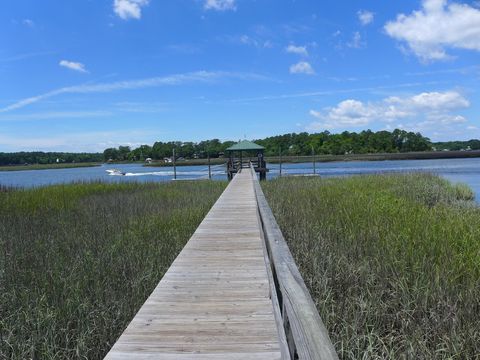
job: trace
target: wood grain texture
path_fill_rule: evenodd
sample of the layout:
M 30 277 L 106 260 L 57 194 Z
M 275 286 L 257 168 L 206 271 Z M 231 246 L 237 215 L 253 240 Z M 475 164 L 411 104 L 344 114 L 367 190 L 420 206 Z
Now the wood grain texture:
M 190 360 L 243 359 L 283 359 L 281 348 L 283 331 L 278 331 L 271 294 L 271 286 L 266 266 L 262 232 L 257 213 L 257 203 L 251 172 L 246 169 L 236 176 L 212 208 L 158 285 L 105 358 L 109 360 L 138 359 Z
M 338 356 L 309 292 L 297 267 L 281 231 L 267 202 L 259 183 L 255 177 L 254 182 L 257 201 L 269 258 L 271 263 L 276 283 L 276 288 L 281 308 L 287 340 L 292 359 L 297 356 L 301 360 L 338 360 Z

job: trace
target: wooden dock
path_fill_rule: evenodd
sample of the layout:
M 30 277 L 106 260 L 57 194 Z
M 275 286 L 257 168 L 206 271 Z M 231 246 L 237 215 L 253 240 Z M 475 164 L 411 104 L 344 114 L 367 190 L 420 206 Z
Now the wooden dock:
M 291 359 L 296 352 L 289 349 L 287 323 L 283 317 L 282 305 L 279 301 L 274 269 L 270 261 L 257 199 L 256 175 L 253 169 L 243 169 L 233 180 L 217 201 L 145 303 L 105 358 L 109 360 L 144 359 L 184 360 L 251 359 Z

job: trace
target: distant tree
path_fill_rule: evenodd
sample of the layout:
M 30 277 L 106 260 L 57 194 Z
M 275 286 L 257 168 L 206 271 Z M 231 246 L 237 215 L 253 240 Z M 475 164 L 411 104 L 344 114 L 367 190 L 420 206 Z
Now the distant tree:
M 364 153 L 384 153 L 432 150 L 432 145 L 430 140 L 419 133 L 409 132 L 396 128 L 393 132 L 385 131 L 374 132 L 370 130 L 364 130 L 359 133 L 345 131 L 339 134 L 332 134 L 327 131 L 310 134 L 306 132 L 284 134 L 255 140 L 253 141 L 265 147 L 265 155 L 274 156 L 278 155 L 280 150 L 286 155 L 310 155 L 313 149 L 316 154 L 332 154 L 337 155 L 349 153 L 359 154 Z M 162 142 L 155 142 L 152 147 L 143 145 L 133 150 L 126 146 L 122 146 L 117 149 L 110 148 L 104 151 L 104 158 L 116 160 L 142 160 L 147 157 L 155 159 L 162 159 L 166 157 L 171 157 L 174 148 L 178 157 L 190 158 L 194 157 L 205 158 L 209 155 L 213 157 L 217 157 L 236 142 L 232 141 L 221 141 L 217 138 L 198 142 L 182 142 L 178 141 Z M 480 140 L 470 140 L 469 145 L 463 144 L 465 149 L 468 145 L 471 149 L 480 148 Z
M 0 153 L 0 165 L 12 165 L 35 164 L 49 164 L 56 163 L 58 159 L 62 163 L 70 163 L 77 162 L 75 163 L 88 162 L 101 162 L 103 159 L 103 155 L 99 153 L 74 153 L 52 152 L 17 152 L 15 153 Z
M 103 151 L 104 161 L 115 160 L 113 161 L 118 160 L 119 156 L 119 153 L 117 149 L 115 148 L 108 148 Z

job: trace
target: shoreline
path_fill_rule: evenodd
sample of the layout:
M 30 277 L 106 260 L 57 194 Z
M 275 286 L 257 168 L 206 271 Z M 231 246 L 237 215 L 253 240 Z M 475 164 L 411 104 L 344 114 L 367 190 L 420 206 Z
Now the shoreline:
M 391 153 L 354 154 L 340 155 L 323 155 L 282 156 L 282 163 L 302 163 L 313 162 L 313 157 L 318 162 L 339 162 L 362 161 L 376 161 L 399 160 L 425 160 L 461 158 L 475 158 L 480 157 L 480 150 L 472 150 L 468 151 L 447 151 L 425 152 Z M 178 161 L 175 166 L 190 166 L 201 165 L 208 166 L 208 159 L 195 159 L 191 160 Z M 173 163 L 164 163 L 160 161 L 142 165 L 145 167 L 172 167 Z M 265 156 L 266 163 L 276 164 L 280 163 L 280 156 Z M 224 164 L 228 161 L 228 158 L 223 158 L 209 159 L 212 166 Z
M 40 170 L 46 170 L 65 169 L 74 168 L 93 167 L 97 167 L 102 165 L 102 163 L 65 163 L 63 164 L 42 164 L 20 165 L 10 165 L 0 166 L 0 171 L 19 171 Z
M 480 158 L 480 150 L 472 150 L 468 151 L 447 151 L 425 152 L 389 153 L 356 154 L 336 155 L 319 155 L 281 156 L 282 164 L 311 163 L 314 159 L 317 163 L 340 162 L 380 161 L 407 160 L 424 160 L 449 159 Z M 96 167 L 104 165 L 138 164 L 144 167 L 160 168 L 169 167 L 173 167 L 173 163 L 165 163 L 161 161 L 155 161 L 151 163 L 145 163 L 141 161 L 117 161 L 119 162 L 87 163 L 38 164 L 22 165 L 8 165 L 0 166 L 0 172 L 17 171 L 42 170 L 48 170 L 89 167 Z M 208 166 L 208 159 L 192 159 L 177 161 L 176 167 L 195 166 Z M 226 164 L 228 157 L 222 158 L 211 158 L 210 163 L 211 167 Z M 280 164 L 280 156 L 265 156 L 266 162 L 272 164 Z

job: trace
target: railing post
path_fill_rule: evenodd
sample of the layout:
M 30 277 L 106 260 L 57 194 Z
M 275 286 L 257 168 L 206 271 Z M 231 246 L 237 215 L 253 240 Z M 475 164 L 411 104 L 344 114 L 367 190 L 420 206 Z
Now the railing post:
M 175 181 L 177 177 L 176 174 L 176 155 L 175 148 L 173 148 L 173 160 L 174 176 Z
M 313 174 L 316 175 L 316 166 L 315 151 L 313 146 L 312 144 L 312 148 L 313 164 Z
M 279 169 L 279 175 L 281 178 L 282 174 L 282 154 L 281 147 L 279 147 L 279 162 L 280 160 Z
M 208 174 L 210 181 L 212 178 L 211 169 L 211 165 L 210 156 L 208 153 Z

